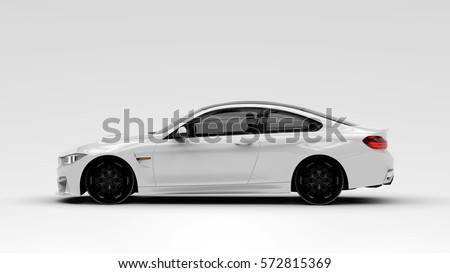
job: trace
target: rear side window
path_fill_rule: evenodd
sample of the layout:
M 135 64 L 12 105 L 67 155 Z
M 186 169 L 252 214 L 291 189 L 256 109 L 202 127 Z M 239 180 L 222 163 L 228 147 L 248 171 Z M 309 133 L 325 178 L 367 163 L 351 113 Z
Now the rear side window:
M 299 115 L 292 113 L 284 111 L 274 109 L 270 109 L 266 119 L 266 133 L 281 133 L 294 132 L 317 131 L 322 128 L 322 124 L 316 120 Z

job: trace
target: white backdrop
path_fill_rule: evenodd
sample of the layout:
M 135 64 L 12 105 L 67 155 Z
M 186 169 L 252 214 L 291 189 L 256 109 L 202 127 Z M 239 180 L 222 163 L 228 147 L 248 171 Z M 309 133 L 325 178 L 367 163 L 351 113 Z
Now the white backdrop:
M 447 1 L 183 1 L 0 1 L 0 115 L 1 121 L 0 252 L 40 251 L 104 251 L 193 252 L 274 251 L 401 251 L 450 251 L 450 187 L 447 164 L 449 127 L 447 113 L 450 67 L 450 5 Z M 133 116 L 144 118 L 170 117 L 177 108 L 182 112 L 210 104 L 235 100 L 264 100 L 295 104 L 322 111 L 331 106 L 335 114 L 370 127 L 389 128 L 390 149 L 396 160 L 396 177 L 393 186 L 345 192 L 335 206 L 316 207 L 306 206 L 295 196 L 265 198 L 135 198 L 122 206 L 97 206 L 87 198 L 63 200 L 55 197 L 57 156 L 68 149 L 103 137 L 102 122 L 107 117 L 122 117 L 123 109 L 130 108 Z

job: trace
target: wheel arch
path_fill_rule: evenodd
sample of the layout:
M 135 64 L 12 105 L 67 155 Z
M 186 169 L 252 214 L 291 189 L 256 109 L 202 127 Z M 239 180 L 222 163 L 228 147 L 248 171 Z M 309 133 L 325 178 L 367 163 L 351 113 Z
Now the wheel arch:
M 347 190 L 349 189 L 348 178 L 345 170 L 340 162 L 334 158 L 330 156 L 322 154 L 318 154 L 320 155 L 315 155 L 309 156 L 302 160 L 297 166 L 294 171 L 292 175 L 291 182 L 291 192 L 297 192 L 296 185 L 295 187 L 296 176 L 299 171 L 310 160 L 320 158 L 332 161 L 338 166 L 343 174 L 344 178 L 344 183 L 342 191 L 343 190 Z
M 87 172 L 92 165 L 98 161 L 99 161 L 106 158 L 113 159 L 117 160 L 127 165 L 133 175 L 134 181 L 133 189 L 131 194 L 138 192 L 138 185 L 137 178 L 133 169 L 127 161 L 122 158 L 118 156 L 112 155 L 105 155 L 94 158 L 90 161 L 85 167 L 82 172 L 82 174 L 80 180 L 80 195 L 82 195 L 87 191 L 86 187 L 86 183 L 85 183 Z

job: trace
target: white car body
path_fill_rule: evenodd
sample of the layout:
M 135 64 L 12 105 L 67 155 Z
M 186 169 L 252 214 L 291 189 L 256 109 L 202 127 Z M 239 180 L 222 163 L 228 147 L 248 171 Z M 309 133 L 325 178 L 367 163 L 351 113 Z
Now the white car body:
M 346 182 L 342 190 L 390 184 L 393 178 L 393 158 L 386 149 L 378 150 L 370 148 L 361 141 L 365 136 L 376 135 L 386 138 L 386 130 L 374 130 L 352 125 L 340 124 L 338 130 L 347 140 L 343 142 L 333 135 L 331 139 L 325 142 L 327 126 L 331 126 L 327 118 L 310 111 L 282 104 L 263 102 L 237 102 L 216 105 L 204 109 L 164 133 L 151 135 L 156 138 L 162 139 L 193 119 L 205 113 L 221 109 L 253 107 L 283 110 L 319 121 L 323 126 L 319 131 L 310 133 L 309 137 L 320 136 L 324 139 L 315 143 L 311 143 L 301 138 L 295 143 L 286 143 L 285 139 L 291 137 L 293 133 L 285 133 L 271 134 L 277 143 L 269 142 L 265 137 L 259 137 L 257 141 L 249 145 L 242 140 L 242 135 L 231 136 L 226 142 L 224 138 L 218 143 L 209 143 L 200 138 L 198 143 L 182 142 L 175 139 L 170 139 L 162 143 L 155 143 L 146 138 L 132 138 L 129 143 L 122 142 L 111 144 L 100 142 L 82 146 L 61 156 L 60 161 L 68 154 L 86 154 L 82 158 L 68 165 L 59 164 L 57 171 L 59 193 L 76 196 L 82 195 L 86 191 L 82 175 L 86 167 L 93 159 L 107 155 L 118 157 L 126 161 L 133 170 L 137 183 L 137 194 L 170 194 L 269 193 L 291 193 L 294 188 L 292 182 L 295 169 L 306 158 L 316 155 L 324 155 L 332 158 L 339 162 L 345 172 Z

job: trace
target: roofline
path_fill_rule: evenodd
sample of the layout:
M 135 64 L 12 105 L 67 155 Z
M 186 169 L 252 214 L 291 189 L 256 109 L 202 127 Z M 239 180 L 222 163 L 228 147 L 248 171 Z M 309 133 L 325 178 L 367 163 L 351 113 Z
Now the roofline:
M 324 113 L 315 110 L 309 109 L 305 107 L 301 107 L 293 105 L 282 103 L 273 102 L 265 101 L 231 101 L 233 102 L 221 103 L 212 105 L 204 107 L 199 109 L 199 111 L 204 111 L 212 108 L 224 106 L 230 106 L 242 104 L 250 104 L 270 106 L 284 107 L 302 111 L 311 114 L 330 120 L 351 126 L 355 126 L 357 124 L 347 121 L 341 121 L 335 117 L 331 117 Z
M 289 108 L 301 111 L 326 119 L 341 123 L 349 126 L 353 126 L 357 124 L 346 121 L 342 121 L 334 117 L 327 116 L 326 114 L 317 111 L 302 107 L 281 103 L 272 102 L 264 101 L 233 101 L 231 102 L 215 104 L 200 108 L 189 114 L 186 118 L 181 121 L 179 120 L 172 124 L 168 125 L 167 132 L 171 129 L 175 128 L 177 126 L 181 123 L 187 122 L 195 116 L 189 116 L 194 113 L 197 114 L 206 111 L 212 108 L 225 106 L 229 106 L 245 104 L 250 105 L 260 105 L 271 106 L 275 106 Z M 163 131 L 164 128 L 159 131 L 157 132 Z
M 204 107 L 201 108 L 201 110 L 205 110 L 210 109 L 215 107 L 228 106 L 236 105 L 241 104 L 256 104 L 272 106 L 286 107 L 290 108 L 304 111 L 305 110 L 309 110 L 309 109 L 302 107 L 281 103 L 265 101 L 230 101 L 232 102 L 220 103 L 211 105 Z

